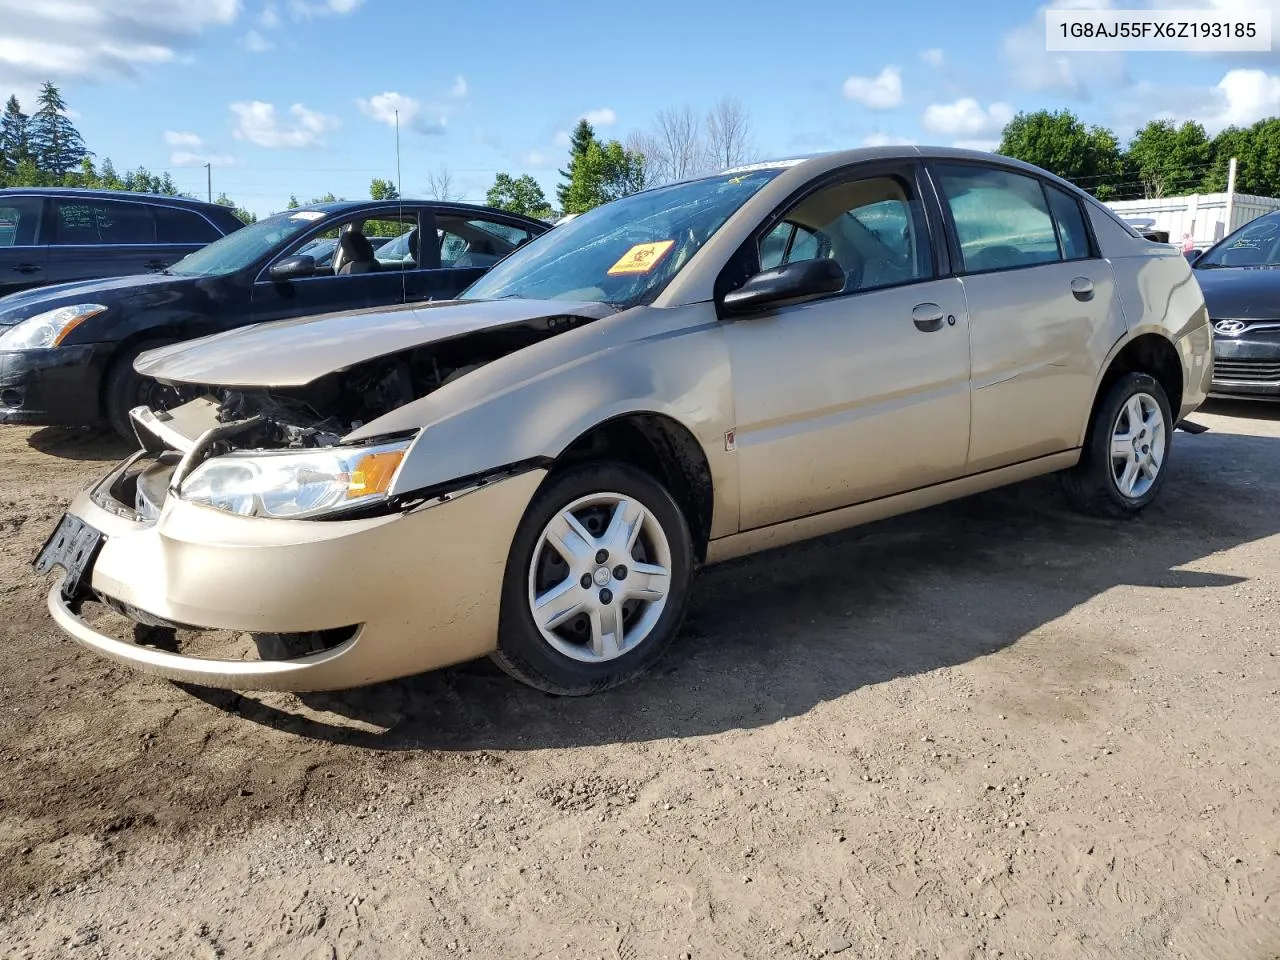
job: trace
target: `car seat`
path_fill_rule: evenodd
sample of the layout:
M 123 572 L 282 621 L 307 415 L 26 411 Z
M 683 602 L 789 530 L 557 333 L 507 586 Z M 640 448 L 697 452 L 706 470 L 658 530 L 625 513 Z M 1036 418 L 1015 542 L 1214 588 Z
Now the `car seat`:
M 363 274 L 377 271 L 379 267 L 372 244 L 364 234 L 355 230 L 348 230 L 341 235 L 338 241 L 338 250 L 334 258 L 335 275 Z

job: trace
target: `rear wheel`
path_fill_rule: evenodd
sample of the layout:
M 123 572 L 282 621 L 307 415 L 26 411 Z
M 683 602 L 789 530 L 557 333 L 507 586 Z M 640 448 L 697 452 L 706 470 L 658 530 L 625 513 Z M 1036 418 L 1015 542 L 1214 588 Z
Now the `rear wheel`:
M 117 433 L 131 442 L 136 439 L 129 413 L 135 407 L 142 405 L 161 410 L 179 400 L 176 392 L 152 379 L 138 375 L 134 369 L 134 362 L 141 353 L 165 345 L 163 341 L 152 341 L 129 347 L 116 358 L 107 374 L 104 389 L 104 404 L 108 420 Z
M 1154 500 L 1164 483 L 1174 425 L 1166 393 L 1156 379 L 1144 373 L 1128 373 L 1120 377 L 1110 388 L 1094 415 L 1079 465 L 1062 475 L 1064 489 L 1074 507 L 1091 515 L 1116 518 L 1136 515 Z
M 535 688 L 558 695 L 585 695 L 618 685 L 646 671 L 676 635 L 684 615 L 693 567 L 692 541 L 685 518 L 669 493 L 649 475 L 622 464 L 599 464 L 575 468 L 550 479 L 533 500 L 517 532 L 507 564 L 502 595 L 498 648 L 492 658 L 507 672 Z

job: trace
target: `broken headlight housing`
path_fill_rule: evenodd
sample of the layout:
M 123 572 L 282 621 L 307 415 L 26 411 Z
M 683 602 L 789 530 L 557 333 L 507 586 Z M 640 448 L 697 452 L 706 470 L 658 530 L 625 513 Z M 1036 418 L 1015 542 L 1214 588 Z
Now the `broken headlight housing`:
M 314 517 L 371 505 L 386 500 L 411 440 L 387 444 L 280 451 L 235 452 L 205 460 L 181 483 L 179 498 L 242 516 L 297 519 Z

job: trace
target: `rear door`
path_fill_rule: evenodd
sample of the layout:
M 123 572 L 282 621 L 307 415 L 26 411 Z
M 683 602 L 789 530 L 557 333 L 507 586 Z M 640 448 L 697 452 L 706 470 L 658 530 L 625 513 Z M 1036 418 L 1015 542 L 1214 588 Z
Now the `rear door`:
M 448 299 L 457 295 L 515 249 L 532 239 L 532 230 L 517 221 L 507 221 L 485 213 L 438 210 L 435 214 L 437 243 L 439 256 L 438 275 L 432 279 L 431 299 Z
M 254 320 L 270 320 L 332 312 L 388 306 L 425 299 L 426 271 L 418 269 L 419 253 L 417 239 L 421 234 L 420 209 L 406 204 L 374 212 L 351 215 L 332 221 L 319 230 L 301 238 L 282 253 L 277 260 L 317 247 L 317 241 L 338 241 L 343 233 L 353 231 L 378 242 L 374 254 L 374 263 L 362 265 L 360 272 L 343 272 L 340 257 L 326 258 L 328 265 L 320 268 L 314 276 L 282 282 L 270 278 L 268 264 L 254 284 L 252 297 Z
M 52 283 L 139 274 L 163 268 L 162 260 L 156 253 L 156 224 L 149 204 L 140 201 L 99 199 L 88 197 L 52 197 L 52 227 L 46 270 L 47 281 Z
M 966 472 L 974 473 L 1077 448 L 1090 411 L 1099 371 L 1096 362 L 1125 329 L 1110 265 L 1098 256 L 1077 198 L 1038 177 L 976 162 L 936 162 L 929 166 L 952 228 L 953 260 L 962 278 L 969 308 L 973 382 L 971 442 Z
M 40 197 L 0 195 L 0 295 L 17 291 L 49 282 L 45 269 L 47 252 L 44 245 L 42 214 L 45 203 Z

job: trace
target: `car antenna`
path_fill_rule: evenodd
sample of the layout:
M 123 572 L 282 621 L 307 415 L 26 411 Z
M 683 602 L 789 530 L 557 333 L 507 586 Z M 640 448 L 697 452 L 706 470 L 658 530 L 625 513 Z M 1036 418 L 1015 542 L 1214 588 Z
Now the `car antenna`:
M 396 163 L 397 180 L 396 185 L 398 204 L 398 215 L 403 225 L 403 194 L 401 168 L 400 133 L 399 128 L 399 110 L 395 109 L 395 129 Z M 402 303 L 407 303 L 407 279 L 405 275 L 405 270 L 402 266 L 401 272 L 402 286 Z M 422 236 L 419 222 L 419 258 L 421 258 L 421 252 Z M 413 250 L 410 244 L 410 252 Z

